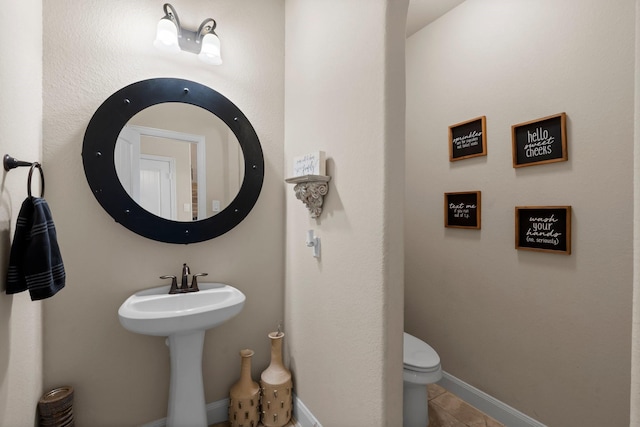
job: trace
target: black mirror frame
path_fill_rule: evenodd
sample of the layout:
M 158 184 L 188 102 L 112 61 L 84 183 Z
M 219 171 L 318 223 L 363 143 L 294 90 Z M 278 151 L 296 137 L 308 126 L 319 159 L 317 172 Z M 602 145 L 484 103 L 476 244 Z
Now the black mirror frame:
M 257 201 L 264 180 L 264 161 L 262 149 L 256 133 L 250 122 L 237 106 L 215 90 L 196 82 L 174 78 L 155 78 L 134 83 L 119 90 L 112 95 L 96 110 L 85 132 L 82 155 L 86 178 L 95 197 L 105 210 L 114 220 L 135 233 L 151 239 L 167 243 L 186 244 L 204 241 L 220 236 L 237 226 L 249 213 Z M 242 185 L 234 200 L 223 210 L 214 216 L 194 222 L 178 222 L 159 217 L 145 210 L 132 199 L 121 184 L 117 176 L 114 161 L 114 150 L 117 139 L 123 127 L 136 114 L 147 107 L 166 102 L 188 103 L 206 109 L 226 123 L 236 136 L 242 149 L 245 165 Z

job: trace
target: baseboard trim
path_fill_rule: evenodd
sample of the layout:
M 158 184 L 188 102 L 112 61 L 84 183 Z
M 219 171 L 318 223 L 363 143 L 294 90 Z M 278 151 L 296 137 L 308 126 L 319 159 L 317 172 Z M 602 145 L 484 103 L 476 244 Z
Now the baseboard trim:
M 443 372 L 443 378 L 437 383 L 466 402 L 508 427 L 547 427 L 547 426 L 513 408 L 465 382 L 446 372 Z M 293 411 L 295 427 L 323 427 L 302 401 L 294 393 L 293 400 Z M 227 398 L 207 404 L 207 421 L 209 425 L 223 422 L 228 420 L 228 411 L 229 399 Z M 166 417 L 143 425 L 140 427 L 166 427 Z
M 164 419 L 154 421 L 152 422 L 141 425 L 140 427 L 165 427 L 166 425 L 166 418 L 162 418 Z
M 294 393 L 293 398 L 293 411 L 295 427 L 322 427 L 319 421 L 315 418 L 311 412 L 298 397 Z M 210 425 L 223 422 L 228 420 L 228 411 L 229 399 L 227 398 L 210 403 L 206 406 L 207 414 L 207 423 Z M 141 427 L 166 427 L 166 418 L 165 418 L 142 425 Z
M 230 402 L 229 398 L 225 398 L 208 404 L 206 408 L 207 410 L 207 419 L 208 425 L 219 423 L 229 420 L 228 414 L 229 402 Z
M 228 411 L 229 399 L 227 398 L 210 403 L 206 406 L 207 420 L 208 425 L 210 425 L 223 422 L 228 420 Z M 166 427 L 166 417 L 140 426 L 141 427 Z
M 315 418 L 311 412 L 298 397 L 294 392 L 293 399 L 293 413 L 295 420 L 296 427 L 322 427 L 319 421 Z
M 443 372 L 443 378 L 437 383 L 466 402 L 508 427 L 547 427 L 547 426 L 513 408 L 482 391 L 446 372 Z

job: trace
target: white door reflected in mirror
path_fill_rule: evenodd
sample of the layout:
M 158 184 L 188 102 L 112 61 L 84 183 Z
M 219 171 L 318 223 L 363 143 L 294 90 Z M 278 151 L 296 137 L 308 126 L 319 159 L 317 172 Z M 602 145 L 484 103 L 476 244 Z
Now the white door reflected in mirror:
M 222 211 L 236 196 L 240 188 L 244 171 L 242 151 L 234 134 L 221 120 L 206 110 L 189 104 L 167 103 L 152 106 L 135 115 L 120 132 L 114 154 L 116 172 L 123 187 L 135 202 L 154 215 L 171 220 L 185 222 L 205 219 Z
M 181 221 L 190 221 L 206 217 L 206 207 L 198 205 L 198 199 L 206 201 L 206 168 L 203 163 L 206 157 L 205 136 L 127 124 L 120 133 L 114 155 L 114 161 L 117 173 L 122 185 L 134 201 L 151 213 L 166 219 Z M 186 205 L 190 205 L 188 209 L 177 209 Z
M 140 191 L 140 198 L 136 201 L 146 210 L 160 217 L 177 220 L 176 205 L 175 199 L 176 197 L 175 173 L 175 158 L 171 157 L 155 156 L 141 154 L 140 159 L 139 183 Z M 191 214 L 191 208 L 187 212 Z

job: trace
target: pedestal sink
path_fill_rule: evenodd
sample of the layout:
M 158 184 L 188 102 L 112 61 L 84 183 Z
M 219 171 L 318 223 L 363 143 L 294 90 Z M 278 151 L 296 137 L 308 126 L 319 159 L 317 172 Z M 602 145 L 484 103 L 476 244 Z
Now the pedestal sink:
M 207 427 L 202 370 L 202 355 L 205 331 L 222 323 L 241 312 L 246 297 L 242 292 L 231 286 L 219 283 L 199 283 L 199 292 L 168 295 L 170 286 L 164 286 L 143 290 L 132 295 L 121 305 L 118 311 L 119 319 L 123 327 L 130 331 L 141 334 L 168 337 L 167 342 L 170 350 L 171 370 L 169 400 L 167 422 L 167 427 Z

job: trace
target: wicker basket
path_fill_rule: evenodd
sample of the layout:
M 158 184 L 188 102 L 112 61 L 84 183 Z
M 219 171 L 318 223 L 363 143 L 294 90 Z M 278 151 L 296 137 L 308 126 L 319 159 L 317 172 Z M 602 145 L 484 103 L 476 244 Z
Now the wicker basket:
M 47 392 L 40 398 L 38 405 L 38 410 L 40 415 L 39 420 L 39 425 L 43 427 L 74 427 L 73 404 L 74 391 L 72 386 L 63 386 Z

